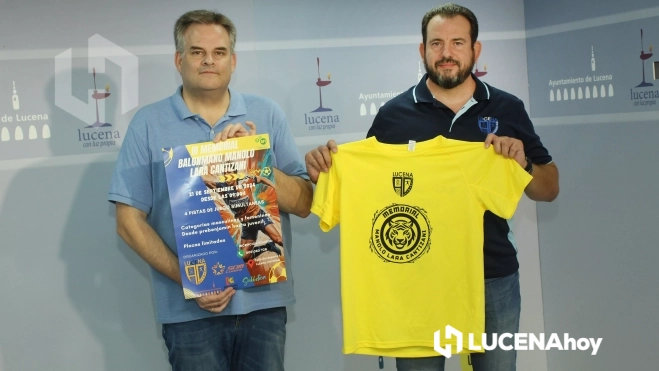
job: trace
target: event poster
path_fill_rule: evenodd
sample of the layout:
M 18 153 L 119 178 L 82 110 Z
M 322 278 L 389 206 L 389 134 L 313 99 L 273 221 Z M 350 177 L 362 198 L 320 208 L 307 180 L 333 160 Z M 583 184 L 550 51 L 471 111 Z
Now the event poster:
M 240 289 L 286 281 L 285 261 L 280 217 L 277 199 L 269 138 L 267 134 L 230 139 L 219 143 L 208 142 L 192 144 L 170 148 L 163 148 L 164 162 L 175 231 L 177 248 L 185 298 L 189 299 L 215 293 L 228 287 Z

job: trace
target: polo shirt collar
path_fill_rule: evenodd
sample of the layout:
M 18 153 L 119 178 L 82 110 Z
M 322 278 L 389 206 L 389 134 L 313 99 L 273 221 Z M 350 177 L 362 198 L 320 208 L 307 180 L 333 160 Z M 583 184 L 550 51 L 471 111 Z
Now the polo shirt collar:
M 230 98 L 230 103 L 226 113 L 226 117 L 234 117 L 244 115 L 246 114 L 246 108 L 244 100 L 241 94 L 238 92 L 229 88 Z M 188 118 L 197 116 L 190 111 L 182 97 L 182 84 L 172 97 L 172 101 L 173 109 L 181 121 Z
M 412 92 L 415 103 L 434 103 L 434 98 L 426 85 L 426 81 L 428 77 L 427 72 L 419 82 L 414 88 Z M 476 88 L 473 97 L 476 101 L 489 100 L 490 96 L 490 92 L 488 86 L 479 79 L 472 73 L 471 76 L 474 80 L 476 84 Z
M 238 92 L 229 88 L 230 97 L 230 104 L 227 110 L 226 116 L 231 117 L 235 117 L 243 115 L 246 115 L 246 106 L 242 95 Z

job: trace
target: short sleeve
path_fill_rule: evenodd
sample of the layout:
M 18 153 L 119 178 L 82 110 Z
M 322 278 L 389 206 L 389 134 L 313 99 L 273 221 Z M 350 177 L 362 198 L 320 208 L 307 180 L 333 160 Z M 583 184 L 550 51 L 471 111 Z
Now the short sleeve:
M 317 215 L 320 219 L 319 225 L 321 230 L 325 232 L 329 231 L 339 223 L 340 217 L 340 184 L 339 173 L 336 154 L 332 153 L 332 165 L 327 173 L 321 171 L 314 193 L 311 212 Z
M 536 133 L 533 125 L 526 111 L 522 102 L 520 101 L 519 115 L 517 123 L 517 138 L 523 142 L 526 156 L 530 158 L 534 164 L 547 164 L 552 162 L 552 158 L 548 151 L 544 146 L 539 137 Z
M 476 149 L 477 156 L 470 156 L 468 161 L 462 163 L 462 167 L 471 191 L 477 201 L 485 209 L 504 219 L 510 219 L 513 215 L 526 187 L 533 178 L 513 159 L 507 159 L 500 155 L 496 154 L 492 146 L 488 149 Z
M 151 155 L 148 144 L 146 118 L 139 111 L 133 119 L 130 124 L 118 155 L 109 190 L 108 198 L 109 202 L 120 202 L 136 208 L 149 214 L 152 208 L 153 196 L 151 165 Z

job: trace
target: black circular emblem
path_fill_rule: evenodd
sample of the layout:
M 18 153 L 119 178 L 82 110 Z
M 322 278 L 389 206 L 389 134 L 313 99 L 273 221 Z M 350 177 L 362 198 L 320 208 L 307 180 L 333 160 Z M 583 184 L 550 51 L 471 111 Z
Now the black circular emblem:
M 388 262 L 401 263 L 410 263 L 418 259 L 429 250 L 431 229 L 425 210 L 418 207 L 399 204 L 393 204 L 375 213 L 370 240 L 371 250 L 384 260 Z

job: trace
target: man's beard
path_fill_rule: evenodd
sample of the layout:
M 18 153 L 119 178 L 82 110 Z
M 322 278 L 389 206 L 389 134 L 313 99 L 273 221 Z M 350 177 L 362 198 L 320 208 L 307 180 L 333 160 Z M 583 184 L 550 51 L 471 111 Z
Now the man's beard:
M 444 58 L 435 63 L 436 69 L 431 69 L 427 63 L 426 59 L 424 57 L 424 65 L 429 79 L 437 85 L 445 89 L 451 89 L 456 87 L 463 83 L 470 75 L 475 63 L 475 56 L 472 56 L 471 63 L 463 68 L 461 63 L 451 58 Z M 454 76 L 444 76 L 440 73 L 437 72 L 438 66 L 444 63 L 455 63 L 458 67 L 458 73 Z

